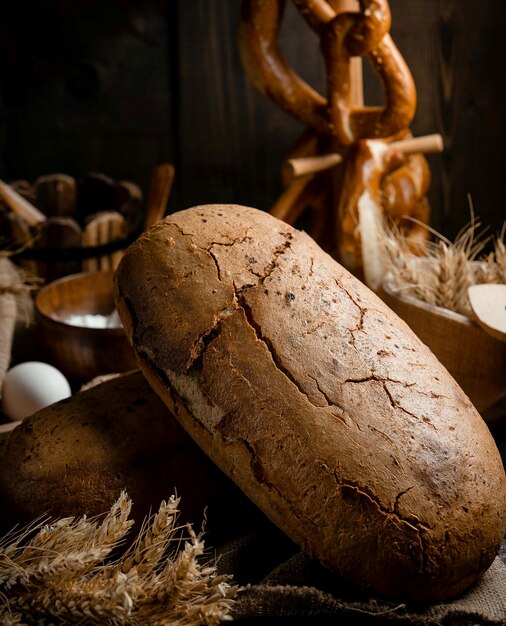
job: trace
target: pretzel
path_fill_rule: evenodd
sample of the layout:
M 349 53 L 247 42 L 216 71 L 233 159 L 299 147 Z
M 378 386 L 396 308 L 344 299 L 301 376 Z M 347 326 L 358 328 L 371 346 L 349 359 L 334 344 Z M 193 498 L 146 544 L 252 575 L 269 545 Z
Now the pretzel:
M 387 0 L 360 0 L 361 13 L 337 12 L 326 0 L 293 0 L 301 14 L 320 37 L 327 73 L 327 98 L 322 97 L 290 69 L 280 50 L 277 40 L 284 7 L 284 0 L 243 0 L 239 40 L 240 53 L 247 74 L 259 91 L 273 100 L 291 115 L 317 132 L 333 136 L 339 146 L 347 146 L 361 138 L 389 137 L 407 128 L 414 115 L 416 96 L 413 80 L 409 71 L 388 33 L 391 20 Z M 364 56 L 369 59 L 382 84 L 386 104 L 382 107 L 364 107 L 354 108 L 352 100 L 351 60 L 352 56 Z
M 390 36 L 391 17 L 388 0 L 292 0 L 300 14 L 319 37 L 327 75 L 326 98 L 306 83 L 290 68 L 279 47 L 278 37 L 286 0 L 243 0 L 239 38 L 239 49 L 247 75 L 258 90 L 309 128 L 285 162 L 282 174 L 284 190 L 271 209 L 273 215 L 293 224 L 307 207 L 312 211 L 310 233 L 324 247 L 333 252 L 337 249 L 340 260 L 350 270 L 360 274 L 364 264 L 359 221 L 361 212 L 368 215 L 368 239 L 372 239 L 375 227 L 381 228 L 384 213 L 401 224 L 414 245 L 427 240 L 427 229 L 406 218 L 413 218 L 425 224 L 429 218 L 429 207 L 426 197 L 430 179 L 427 163 L 421 154 L 412 153 L 417 150 L 437 151 L 442 143 L 433 136 L 413 140 L 409 134 L 409 125 L 414 115 L 416 103 L 416 91 L 411 73 Z M 384 95 L 384 105 L 380 107 L 364 106 L 361 75 L 363 58 L 367 59 L 380 80 Z
M 250 80 L 260 93 L 276 102 L 280 107 L 304 124 L 318 132 L 326 134 L 328 130 L 328 125 L 326 109 L 327 101 L 296 74 L 290 68 L 279 48 L 277 40 L 284 9 L 285 0 L 270 0 L 266 2 L 259 0 L 243 0 L 239 36 L 239 51 L 243 65 Z
M 362 247 L 359 212 L 360 206 L 364 200 L 376 206 L 378 211 L 400 224 L 405 232 L 407 240 L 415 250 L 428 238 L 428 231 L 420 222 L 427 223 L 429 208 L 426 196 L 430 183 L 430 172 L 425 158 L 420 154 L 410 154 L 406 155 L 382 142 L 360 140 L 353 146 L 353 157 L 347 161 L 347 167 L 338 209 L 338 219 L 339 227 L 337 236 L 339 255 L 343 262 L 351 271 L 360 274 L 363 270 Z

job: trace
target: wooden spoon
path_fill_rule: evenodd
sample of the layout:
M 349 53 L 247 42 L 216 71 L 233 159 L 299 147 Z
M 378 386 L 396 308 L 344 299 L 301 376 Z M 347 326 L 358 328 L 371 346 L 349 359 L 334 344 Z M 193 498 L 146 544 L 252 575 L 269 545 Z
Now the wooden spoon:
M 490 335 L 506 343 L 506 284 L 480 284 L 469 287 L 468 291 L 468 295 L 471 307 L 474 317 L 479 325 Z
M 154 168 L 151 178 L 144 227 L 148 228 L 160 220 L 164 216 L 171 190 L 175 171 L 173 166 L 169 164 L 160 164 Z

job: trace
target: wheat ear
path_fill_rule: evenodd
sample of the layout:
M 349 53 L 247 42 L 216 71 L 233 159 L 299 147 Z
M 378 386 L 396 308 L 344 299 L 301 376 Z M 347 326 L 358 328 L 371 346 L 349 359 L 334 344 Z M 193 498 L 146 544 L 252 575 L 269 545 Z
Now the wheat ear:
M 65 518 L 50 524 L 41 519 L 15 535 L 9 535 L 0 541 L 0 581 L 3 591 L 0 595 L 0 625 L 35 624 L 77 624 L 121 626 L 137 626 L 141 624 L 181 626 L 215 626 L 229 618 L 237 588 L 230 583 L 230 576 L 217 576 L 215 566 L 202 561 L 204 541 L 190 526 L 186 527 L 186 539 L 180 535 L 181 528 L 176 525 L 179 500 L 173 497 L 161 504 L 157 513 L 143 523 L 136 539 L 119 558 L 113 559 L 114 551 L 124 540 L 133 523 L 129 518 L 131 500 L 122 493 L 101 522 L 96 518 Z

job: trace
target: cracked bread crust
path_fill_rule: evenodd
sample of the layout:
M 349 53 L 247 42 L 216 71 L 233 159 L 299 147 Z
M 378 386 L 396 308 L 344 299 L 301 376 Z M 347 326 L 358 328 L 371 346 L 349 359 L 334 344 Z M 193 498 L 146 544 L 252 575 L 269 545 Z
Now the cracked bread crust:
M 232 205 L 205 205 L 177 213 L 154 226 L 129 248 L 116 274 L 117 308 L 146 377 L 200 447 L 283 530 L 306 551 L 359 586 L 375 593 L 404 599 L 435 600 L 455 596 L 475 582 L 492 562 L 502 540 L 506 515 L 506 481 L 499 453 L 483 420 L 442 365 L 401 320 L 372 293 L 333 260 L 306 235 L 258 210 Z

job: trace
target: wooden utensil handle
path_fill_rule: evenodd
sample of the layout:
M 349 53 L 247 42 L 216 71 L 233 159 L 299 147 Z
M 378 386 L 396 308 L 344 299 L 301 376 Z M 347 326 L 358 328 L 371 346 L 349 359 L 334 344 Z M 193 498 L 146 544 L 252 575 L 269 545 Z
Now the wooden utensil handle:
M 24 219 L 28 224 L 33 226 L 46 220 L 46 216 L 19 194 L 15 191 L 8 184 L 3 181 L 0 181 L 0 196 L 2 199 L 12 211 Z
M 338 164 L 342 161 L 342 157 L 336 153 L 330 153 L 328 154 L 304 158 L 296 158 L 288 160 L 286 166 L 289 170 L 291 175 L 295 177 L 312 174 L 331 168 Z M 433 153 L 443 151 L 443 140 L 440 134 L 429 135 L 397 141 L 390 144 L 384 144 L 389 149 L 394 149 L 405 155 L 416 153 Z
M 429 135 L 401 140 L 389 144 L 389 148 L 395 149 L 406 155 L 416 153 L 435 153 L 442 152 L 444 148 L 443 140 L 441 134 L 431 134 Z
M 154 168 L 151 178 L 145 222 L 145 228 L 149 228 L 164 216 L 171 191 L 175 172 L 174 167 L 169 164 L 160 164 Z
M 292 177 L 298 177 L 319 172 L 329 169 L 342 162 L 342 157 L 336 153 L 330 153 L 328 154 L 311 157 L 305 157 L 290 159 L 286 162 L 287 173 Z

